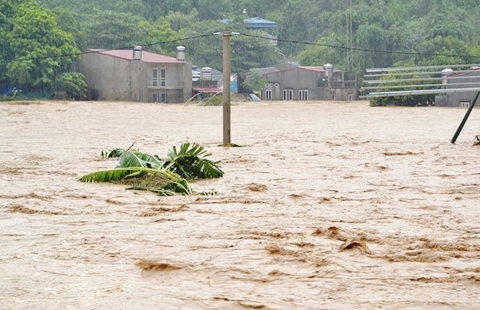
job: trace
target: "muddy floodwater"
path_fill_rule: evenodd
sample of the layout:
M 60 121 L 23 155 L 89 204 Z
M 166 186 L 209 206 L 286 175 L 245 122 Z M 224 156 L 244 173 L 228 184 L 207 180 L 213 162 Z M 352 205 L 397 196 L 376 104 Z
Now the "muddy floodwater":
M 366 101 L 351 102 L 234 102 L 231 111 L 231 140 L 242 147 L 223 147 L 222 107 L 211 107 L 120 102 L 44 102 L 0 103 L 0 309 L 478 309 L 480 302 L 480 147 L 473 145 L 474 137 L 480 133 L 480 111 L 474 109 L 455 144 L 450 141 L 466 112 L 465 108 L 417 107 L 370 107 Z M 172 146 L 187 142 L 201 143 L 211 154 L 211 159 L 220 161 L 225 174 L 223 178 L 191 183 L 194 192 L 217 191 L 213 196 L 194 195 L 162 197 L 150 192 L 126 190 L 124 186 L 107 183 L 82 183 L 77 180 L 86 173 L 115 167 L 119 160 L 100 158 L 101 151 L 128 147 L 135 142 L 134 149 L 164 157 Z

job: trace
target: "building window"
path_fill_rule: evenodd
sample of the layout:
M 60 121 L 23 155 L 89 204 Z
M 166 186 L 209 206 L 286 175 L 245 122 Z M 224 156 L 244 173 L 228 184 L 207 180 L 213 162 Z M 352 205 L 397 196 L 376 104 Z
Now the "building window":
M 293 90 L 291 89 L 287 89 L 283 90 L 283 100 L 289 100 L 289 101 L 293 100 Z
M 156 92 L 154 93 L 153 94 L 153 102 L 159 102 L 166 103 L 167 101 L 167 95 L 166 93 L 162 93 Z
M 264 90 L 264 99 L 267 100 L 272 100 L 272 90 Z
M 298 100 L 308 100 L 308 90 L 299 90 L 298 93 Z
M 163 69 L 162 67 L 161 72 L 160 86 L 165 87 L 166 85 L 166 69 Z
M 152 82 L 153 87 L 157 87 L 158 85 L 158 69 L 155 68 L 155 70 L 154 68 L 152 73 L 153 79 L 153 84 Z

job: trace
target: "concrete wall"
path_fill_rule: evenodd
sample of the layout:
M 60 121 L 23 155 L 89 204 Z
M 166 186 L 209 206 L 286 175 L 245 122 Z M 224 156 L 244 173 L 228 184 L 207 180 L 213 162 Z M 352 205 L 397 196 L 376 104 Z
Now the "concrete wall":
M 147 70 L 146 74 L 148 93 L 148 102 L 155 102 L 155 94 L 156 96 L 156 101 L 161 103 L 162 93 L 166 96 L 168 102 L 186 102 L 191 97 L 192 91 L 192 82 L 191 73 L 192 67 L 190 63 L 168 63 L 164 64 L 158 63 L 151 63 L 146 66 Z M 153 70 L 158 69 L 158 85 L 153 87 Z M 165 86 L 161 86 L 161 72 L 162 68 L 166 70 Z
M 110 57 L 96 53 L 87 53 L 82 56 L 82 60 L 79 62 L 78 67 L 79 71 L 85 75 L 87 84 L 88 84 L 90 93 L 98 95 L 98 100 L 129 100 L 129 77 L 126 73 L 129 69 L 129 61 L 123 60 L 118 58 Z
M 460 107 L 472 102 L 477 94 L 477 92 L 458 92 L 460 93 L 455 93 L 443 95 L 439 95 L 435 96 L 435 106 L 444 107 Z
M 128 77 L 128 86 L 127 84 L 128 92 L 128 99 L 126 99 L 130 101 L 143 102 L 148 102 L 147 72 L 147 69 L 145 63 L 138 61 L 128 61 L 129 65 L 126 69 L 126 74 Z

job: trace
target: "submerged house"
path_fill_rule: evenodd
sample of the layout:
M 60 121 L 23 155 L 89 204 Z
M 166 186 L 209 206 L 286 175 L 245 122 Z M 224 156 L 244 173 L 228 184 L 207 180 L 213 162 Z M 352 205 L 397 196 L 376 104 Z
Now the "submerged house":
M 182 103 L 188 100 L 192 93 L 192 64 L 185 61 L 185 54 L 183 46 L 177 49 L 177 58 L 144 51 L 139 46 L 133 50 L 113 50 L 91 49 L 84 52 L 81 59 L 76 65 L 76 71 L 84 73 L 89 89 L 89 97 L 93 100 L 111 100 L 147 102 Z
M 268 81 L 262 91 L 262 100 L 303 100 L 356 100 L 358 96 L 357 80 L 355 75 L 349 74 L 345 71 L 334 69 L 332 65 L 327 64 L 323 66 L 288 66 L 282 69 L 277 70 L 259 71 L 262 76 Z
M 457 73 L 451 69 L 447 69 L 442 72 L 449 70 L 448 75 L 444 76 L 442 88 L 447 89 L 456 89 L 459 91 L 440 94 L 435 96 L 435 106 L 452 107 L 468 107 L 478 93 L 478 90 L 460 91 L 463 89 L 480 89 L 480 67 L 472 67 Z
M 205 67 L 199 68 L 201 67 L 193 66 L 199 74 L 198 79 L 193 81 L 192 88 L 194 96 L 201 96 L 199 97 L 209 96 L 221 93 L 222 89 L 221 89 L 223 77 L 223 73 L 213 68 L 209 67 Z

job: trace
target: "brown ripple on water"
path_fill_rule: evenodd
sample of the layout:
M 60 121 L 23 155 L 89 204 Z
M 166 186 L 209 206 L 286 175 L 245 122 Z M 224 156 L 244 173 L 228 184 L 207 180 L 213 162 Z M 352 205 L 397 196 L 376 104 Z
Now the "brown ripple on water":
M 12 204 L 8 206 L 8 210 L 13 213 L 33 214 L 39 214 L 54 215 L 58 215 L 63 213 L 59 211 L 47 210 L 38 210 L 23 206 L 23 205 L 16 204 Z
M 169 271 L 182 269 L 183 267 L 179 265 L 170 263 L 154 261 L 152 260 L 140 259 L 134 262 L 134 264 L 139 268 L 146 271 Z

